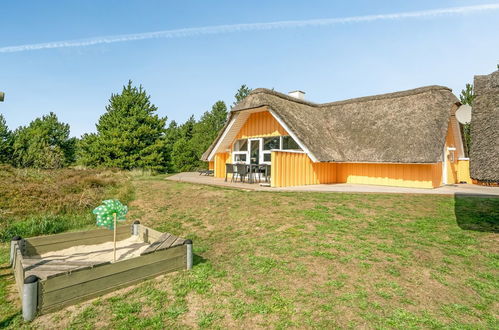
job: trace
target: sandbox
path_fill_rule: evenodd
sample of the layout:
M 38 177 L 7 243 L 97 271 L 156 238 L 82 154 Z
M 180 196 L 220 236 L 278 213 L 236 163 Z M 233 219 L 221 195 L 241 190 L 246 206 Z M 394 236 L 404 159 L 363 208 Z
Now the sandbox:
M 113 232 L 106 229 L 99 229 L 82 232 L 74 232 L 28 238 L 15 237 L 11 244 L 11 262 L 16 282 L 22 300 L 24 320 L 31 320 L 37 315 L 54 311 L 66 306 L 75 304 L 162 274 L 192 267 L 192 242 L 167 233 L 162 233 L 142 225 L 136 221 L 131 227 L 126 225 L 117 227 L 117 239 L 116 262 L 113 262 Z

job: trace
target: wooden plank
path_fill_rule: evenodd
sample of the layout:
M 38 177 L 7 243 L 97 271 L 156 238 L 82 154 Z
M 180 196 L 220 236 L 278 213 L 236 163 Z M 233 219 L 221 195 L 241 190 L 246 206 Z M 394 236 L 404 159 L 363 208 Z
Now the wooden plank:
M 112 274 L 106 277 L 102 277 L 58 290 L 43 293 L 43 308 L 47 308 L 52 305 L 60 304 L 68 300 L 77 299 L 82 297 L 82 294 L 87 295 L 94 293 L 100 293 L 104 291 L 109 290 L 115 286 L 136 281 L 136 280 L 146 278 L 161 273 L 178 269 L 184 268 L 187 260 L 182 256 L 178 256 L 171 259 L 165 260 L 160 260 L 156 262 L 127 270 L 122 272 Z
M 159 249 L 165 249 L 170 247 L 178 238 L 177 236 L 171 235 L 170 236 L 170 237 L 161 244 L 158 248 Z
M 153 252 L 167 240 L 171 237 L 171 235 L 167 233 L 164 233 L 155 241 L 146 248 L 141 254 L 142 255 L 148 254 Z
M 76 266 L 89 265 L 93 265 L 100 262 L 92 261 L 69 261 L 61 259 L 52 259 L 32 258 L 28 258 L 30 259 L 24 258 L 26 259 L 23 259 L 22 263 L 25 268 L 29 266 L 36 265 L 69 265 Z
M 165 242 L 165 244 L 159 247 L 158 248 L 156 251 L 159 251 L 175 247 L 183 244 L 185 240 L 181 238 L 175 236 L 171 236 L 175 239 L 168 241 L 170 242 Z
M 139 236 L 144 242 L 151 243 L 157 240 L 163 233 L 142 225 L 139 225 Z
M 185 239 L 178 237 L 172 244 L 170 247 L 174 247 L 176 246 L 183 245 L 185 241 Z
M 25 240 L 30 242 L 30 244 L 34 246 L 50 244 L 61 242 L 84 239 L 92 237 L 97 237 L 110 235 L 111 232 L 111 239 L 112 241 L 113 231 L 104 228 L 100 228 L 86 231 L 70 232 L 51 235 L 39 236 L 28 238 Z M 116 227 L 118 233 L 123 233 L 125 232 L 131 235 L 131 229 L 130 225 L 120 225 Z
M 174 263 L 165 264 L 166 267 L 155 273 L 151 273 L 145 276 L 128 281 L 117 284 L 115 283 L 109 283 L 112 285 L 104 289 L 96 291 L 51 305 L 46 305 L 44 298 L 42 298 L 41 303 L 41 308 L 40 313 L 43 314 L 52 312 L 60 309 L 66 306 L 73 305 L 105 294 L 134 284 L 142 282 L 148 279 L 156 277 L 163 274 L 184 269 L 186 267 L 185 263 L 178 262 L 178 264 Z
M 84 270 L 91 269 L 104 265 L 111 264 L 111 261 L 105 261 L 107 262 L 103 262 L 90 266 L 82 266 L 63 273 L 62 272 L 53 274 L 47 276 L 47 280 L 52 278 L 55 277 L 62 276 L 66 276 L 70 274 Z
M 98 278 L 107 277 L 113 274 L 150 264 L 159 261 L 164 261 L 172 258 L 179 257 L 186 258 L 186 250 L 185 246 L 180 246 L 175 248 L 153 253 L 147 255 L 107 264 L 102 265 L 98 265 L 91 269 L 72 272 L 71 274 L 64 274 L 47 279 L 44 288 L 44 292 L 49 292 L 72 286 L 78 286 L 80 283 L 90 281 Z
M 90 266 L 80 266 L 82 267 L 77 267 L 70 270 L 52 269 L 43 269 L 29 270 L 25 272 L 25 276 L 34 275 L 38 277 L 43 280 L 47 280 L 48 278 L 62 274 L 70 274 L 72 270 L 73 271 L 80 269 L 88 269 L 93 268 Z
M 24 280 L 25 276 L 23 267 L 22 266 L 23 257 L 21 252 L 17 244 L 16 243 L 15 251 L 16 257 L 15 255 L 14 271 L 14 275 L 16 283 L 17 288 L 21 298 L 22 300 L 23 290 Z
M 106 236 L 91 237 L 87 237 L 80 239 L 71 240 L 49 244 L 38 245 L 34 246 L 28 240 L 26 243 L 26 255 L 31 256 L 43 254 L 49 252 L 56 251 L 64 249 L 75 246 L 84 245 L 93 245 L 108 242 L 113 240 L 113 232 L 108 230 Z M 122 240 L 130 237 L 130 232 L 122 232 L 117 235 L 117 240 Z

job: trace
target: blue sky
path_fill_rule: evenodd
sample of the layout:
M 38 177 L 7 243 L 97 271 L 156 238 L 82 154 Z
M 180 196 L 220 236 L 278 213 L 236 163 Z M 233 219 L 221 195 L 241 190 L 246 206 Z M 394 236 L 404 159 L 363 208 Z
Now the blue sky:
M 464 13 L 371 20 L 356 22 L 298 26 L 259 30 L 255 28 L 224 33 L 194 33 L 184 37 L 158 38 L 76 47 L 53 48 L 0 53 L 0 90 L 6 92 L 6 101 L 0 104 L 0 110 L 11 128 L 28 124 L 32 119 L 52 111 L 71 126 L 72 136 L 95 131 L 95 124 L 104 111 L 111 93 L 119 92 L 129 78 L 146 88 L 160 115 L 182 122 L 192 114 L 198 117 L 220 98 L 230 105 L 237 88 L 243 83 L 253 88 L 265 87 L 284 92 L 297 89 L 305 90 L 307 100 L 319 103 L 438 84 L 452 88 L 456 96 L 467 82 L 472 82 L 473 75 L 491 73 L 499 62 L 499 9 L 489 9 Z M 446 8 L 490 4 L 499 5 L 498 1 L 247 1 L 38 1 L 2 1 L 0 25 L 0 50 L 5 47 L 81 39 L 102 40 L 101 36 L 108 36 L 211 26 L 338 18 L 425 11 Z

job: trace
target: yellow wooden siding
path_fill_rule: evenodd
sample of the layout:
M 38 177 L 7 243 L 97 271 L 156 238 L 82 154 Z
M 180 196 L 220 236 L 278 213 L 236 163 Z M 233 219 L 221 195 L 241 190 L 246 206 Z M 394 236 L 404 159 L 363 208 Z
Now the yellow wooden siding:
M 236 137 L 236 139 L 242 139 L 256 137 L 274 136 L 289 135 L 286 131 L 275 119 L 269 111 L 263 111 L 250 114 L 250 115 Z
M 209 161 L 209 165 L 208 163 L 209 166 L 208 169 L 210 170 L 214 170 L 214 161 Z
M 366 184 L 421 188 L 433 188 L 441 185 L 441 163 L 431 164 L 382 164 L 360 163 L 337 163 L 337 183 Z
M 469 160 L 458 160 L 457 171 L 458 178 L 458 182 L 465 182 L 471 184 L 472 182 L 472 178 L 471 180 L 470 173 Z
M 447 184 L 453 184 L 458 183 L 458 154 L 457 150 L 449 151 L 448 148 L 456 148 L 456 143 L 454 135 L 453 128 L 449 120 L 448 130 L 446 138 L 445 147 L 446 145 L 445 152 L 445 157 L 447 157 Z M 453 161 L 452 159 L 451 154 L 453 154 Z
M 334 183 L 336 180 L 336 163 L 313 163 L 307 154 L 278 151 L 274 151 L 271 155 L 271 187 L 281 187 L 316 184 Z
M 214 159 L 214 177 L 221 178 L 225 178 L 225 175 L 226 169 L 225 165 L 229 157 L 229 153 L 216 153 Z

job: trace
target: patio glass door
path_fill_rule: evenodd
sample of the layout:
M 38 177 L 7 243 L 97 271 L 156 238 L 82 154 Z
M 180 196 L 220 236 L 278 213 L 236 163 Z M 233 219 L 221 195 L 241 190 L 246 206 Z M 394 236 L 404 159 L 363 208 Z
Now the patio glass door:
M 259 164 L 260 160 L 260 139 L 253 139 L 255 140 L 250 140 L 250 164 Z

